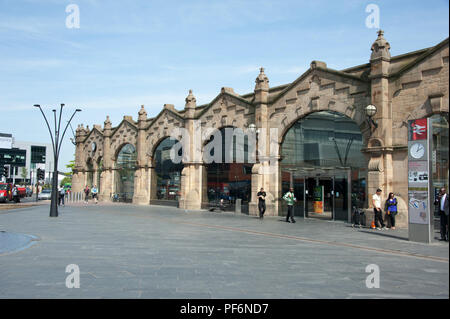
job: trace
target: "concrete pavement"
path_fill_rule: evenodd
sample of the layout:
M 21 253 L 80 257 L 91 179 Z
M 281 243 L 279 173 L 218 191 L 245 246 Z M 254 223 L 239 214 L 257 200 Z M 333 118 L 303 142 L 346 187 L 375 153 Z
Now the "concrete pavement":
M 438 242 L 428 245 L 408 242 L 406 230 L 386 231 L 381 232 L 364 229 L 353 229 L 346 223 L 299 219 L 296 224 L 285 223 L 281 217 L 266 217 L 263 221 L 247 215 L 202 211 L 186 211 L 164 206 L 136 206 L 128 204 L 79 204 L 61 207 L 59 218 L 49 218 L 49 205 L 0 212 L 0 229 L 9 233 L 35 235 L 39 240 L 28 248 L 0 255 L 0 298 L 449 298 L 448 243 Z M 65 271 L 68 264 L 77 264 L 80 270 L 80 288 L 67 288 L 65 282 L 68 275 Z M 380 270 L 380 288 L 366 288 L 366 266 L 376 264 Z

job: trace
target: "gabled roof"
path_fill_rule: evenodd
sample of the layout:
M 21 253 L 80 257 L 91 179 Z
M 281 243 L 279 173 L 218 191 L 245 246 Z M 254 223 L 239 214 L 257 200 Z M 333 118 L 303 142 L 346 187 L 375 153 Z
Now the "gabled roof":
M 449 38 L 446 38 L 446 39 L 440 42 L 440 43 L 433 47 L 426 49 L 415 51 L 408 54 L 405 54 L 401 56 L 400 57 L 404 57 L 411 54 L 419 54 L 419 56 L 412 61 L 408 63 L 392 74 L 391 73 L 389 77 L 394 78 L 398 77 L 404 73 L 430 56 L 442 48 L 449 44 Z M 395 57 L 399 58 L 399 56 Z M 392 62 L 392 57 L 391 60 Z
M 176 111 L 171 109 L 171 108 L 164 107 L 155 118 L 151 119 L 150 123 L 147 125 L 146 129 L 147 129 L 153 125 L 165 112 L 169 112 L 168 113 L 173 115 L 181 122 L 185 121 L 184 120 L 182 116 Z
M 136 131 L 137 129 L 136 123 L 133 123 L 135 122 L 129 120 L 128 117 L 124 117 L 124 119 L 120 122 L 118 126 L 112 129 L 111 137 L 114 136 L 114 135 L 118 129 L 122 126 L 123 123 L 127 123 L 131 125 Z
M 96 132 L 97 131 L 103 138 L 103 132 L 99 130 L 95 125 L 86 137 L 84 141 L 85 141 L 91 136 L 95 129 Z
M 368 83 L 368 80 L 366 80 L 358 76 L 353 75 L 345 72 L 336 70 L 327 67 L 323 67 L 318 65 L 313 68 L 310 68 L 294 81 L 288 85 L 276 96 L 273 99 L 270 103 L 274 103 L 299 83 L 304 80 L 307 76 L 316 72 L 319 71 L 336 75 L 350 79 L 359 81 L 364 83 Z
M 217 101 L 223 96 L 229 96 L 238 100 L 250 106 L 253 104 L 240 96 L 232 94 L 226 91 L 223 91 L 219 93 L 210 103 L 196 107 L 197 111 L 200 107 L 201 108 L 200 112 L 196 115 L 196 118 L 200 118 L 208 109 L 214 105 L 216 101 Z

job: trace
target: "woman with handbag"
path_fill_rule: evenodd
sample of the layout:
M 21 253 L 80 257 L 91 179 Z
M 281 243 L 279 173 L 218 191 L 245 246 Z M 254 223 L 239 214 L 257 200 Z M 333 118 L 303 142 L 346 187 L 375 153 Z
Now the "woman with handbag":
M 391 227 L 392 230 L 395 230 L 395 217 L 397 213 L 397 200 L 392 192 L 390 192 L 386 201 L 385 206 L 386 215 L 386 219 L 389 220 Z

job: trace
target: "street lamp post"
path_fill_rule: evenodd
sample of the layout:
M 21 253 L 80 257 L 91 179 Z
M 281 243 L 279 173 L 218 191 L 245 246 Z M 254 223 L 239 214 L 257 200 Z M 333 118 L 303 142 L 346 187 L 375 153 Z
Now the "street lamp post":
M 56 119 L 56 109 L 52 110 L 54 114 L 54 133 L 52 133 L 50 126 L 46 117 L 40 106 L 41 105 L 36 104 L 33 106 L 39 108 L 43 116 L 48 128 L 52 143 L 54 158 L 54 168 L 52 184 L 52 189 L 50 211 L 50 217 L 58 217 L 58 207 L 57 202 L 58 196 L 57 192 L 58 174 L 58 162 L 59 154 L 64 136 L 67 129 L 72 119 L 76 113 L 81 111 L 80 109 L 76 109 L 69 120 L 60 139 L 60 126 L 61 122 L 62 110 L 65 104 L 61 104 L 58 125 Z

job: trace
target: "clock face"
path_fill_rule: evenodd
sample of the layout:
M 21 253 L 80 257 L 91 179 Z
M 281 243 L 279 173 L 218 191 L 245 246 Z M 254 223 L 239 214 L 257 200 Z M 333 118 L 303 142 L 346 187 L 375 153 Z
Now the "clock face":
M 425 153 L 425 149 L 424 145 L 423 145 L 419 143 L 416 143 L 412 145 L 410 149 L 410 154 L 413 158 L 418 159 L 422 158 L 423 157 Z

